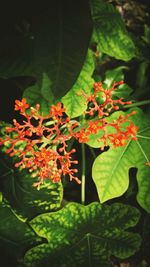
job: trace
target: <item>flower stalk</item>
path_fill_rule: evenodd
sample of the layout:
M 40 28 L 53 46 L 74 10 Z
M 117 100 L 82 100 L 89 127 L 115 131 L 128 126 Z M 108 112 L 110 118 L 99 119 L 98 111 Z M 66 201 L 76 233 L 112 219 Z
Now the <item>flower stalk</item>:
M 145 101 L 141 101 L 130 104 L 124 106 L 124 108 L 130 108 L 144 105 L 149 104 L 150 104 L 150 100 L 143 100 Z
M 81 144 L 82 158 L 82 169 L 81 184 L 81 204 L 85 205 L 85 177 L 86 179 L 85 175 L 86 169 L 86 164 L 85 149 L 85 144 L 83 143 Z

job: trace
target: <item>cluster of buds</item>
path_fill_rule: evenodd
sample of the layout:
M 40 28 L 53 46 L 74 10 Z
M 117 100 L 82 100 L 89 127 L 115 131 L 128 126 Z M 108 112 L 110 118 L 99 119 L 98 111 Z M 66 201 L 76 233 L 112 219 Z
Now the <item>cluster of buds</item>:
M 26 168 L 32 173 L 32 177 L 36 177 L 38 180 L 33 185 L 39 188 L 45 179 L 50 179 L 54 182 L 59 182 L 62 176 L 68 175 L 71 180 L 75 180 L 80 184 L 80 180 L 76 177 L 77 169 L 73 166 L 79 163 L 77 160 L 73 160 L 73 154 L 77 151 L 74 149 L 69 150 L 68 142 L 71 138 L 75 138 L 80 143 L 84 143 L 88 142 L 90 135 L 99 133 L 98 141 L 104 145 L 101 145 L 101 149 L 111 144 L 115 147 L 124 146 L 128 140 L 136 140 L 137 127 L 128 118 L 136 113 L 133 112 L 125 116 L 121 114 L 116 120 L 110 121 L 108 120 L 108 116 L 114 111 L 118 110 L 121 105 L 130 104 L 130 101 L 124 102 L 122 98 L 116 100 L 112 100 L 113 92 L 121 82 L 113 84 L 112 88 L 104 90 L 100 82 L 94 84 L 94 91 L 89 96 L 82 91 L 81 96 L 87 100 L 87 108 L 85 112 L 84 119 L 83 121 L 72 120 L 67 116 L 61 102 L 51 106 L 48 116 L 39 113 L 40 106 L 38 103 L 35 108 L 29 107 L 24 97 L 22 101 L 16 100 L 15 103 L 15 110 L 20 112 L 24 119 L 21 124 L 14 119 L 12 127 L 6 127 L 6 135 L 0 139 L 0 145 L 7 143 L 10 147 L 5 151 L 11 156 L 17 156 L 19 161 L 14 165 L 17 167 Z M 100 92 L 103 100 L 99 105 L 98 101 L 99 94 Z M 124 123 L 127 126 L 123 127 Z M 114 130 L 109 131 L 110 128 Z
M 16 100 L 15 103 L 15 110 L 20 112 L 20 113 L 24 118 L 22 124 L 18 123 L 14 118 L 13 123 L 13 127 L 6 127 L 6 133 L 5 137 L 0 139 L 0 145 L 7 143 L 11 146 L 5 152 L 11 156 L 17 156 L 18 159 L 21 159 L 14 165 L 17 167 L 26 168 L 32 173 L 32 177 L 37 177 L 38 181 L 33 184 L 34 186 L 39 187 L 43 183 L 44 179 L 48 178 L 55 182 L 59 182 L 62 175 L 68 175 L 71 181 L 73 179 L 80 183 L 80 180 L 74 175 L 77 173 L 77 169 L 71 166 L 78 163 L 78 161 L 72 159 L 72 155 L 77 151 L 75 149 L 71 149 L 71 151 L 68 151 L 68 146 L 67 142 L 72 136 L 73 129 L 79 125 L 76 121 L 71 121 L 68 116 L 64 116 L 64 111 L 65 111 L 60 102 L 57 104 L 52 106 L 48 115 L 47 116 L 41 115 L 39 111 L 41 105 L 37 104 L 35 108 L 31 107 L 29 112 L 26 110 L 30 107 L 26 102 L 26 98 L 23 98 L 22 101 Z
M 84 114 L 87 115 L 91 118 L 88 121 L 88 126 L 81 129 L 79 133 L 76 134 L 76 136 L 80 142 L 88 142 L 91 134 L 95 134 L 99 133 L 100 137 L 96 140 L 99 141 L 101 145 L 101 151 L 106 146 L 113 144 L 114 147 L 124 146 L 128 140 L 137 140 L 136 134 L 137 134 L 138 127 L 133 124 L 129 118 L 129 117 L 134 115 L 136 111 L 134 111 L 127 115 L 121 115 L 116 119 L 110 122 L 108 118 L 111 112 L 119 110 L 121 105 L 127 105 L 133 103 L 130 101 L 123 101 L 123 98 L 113 100 L 113 93 L 116 89 L 118 85 L 123 84 L 123 81 L 113 83 L 112 88 L 108 89 L 103 89 L 101 81 L 94 84 L 94 91 L 89 97 L 83 90 L 80 94 L 87 100 L 88 107 Z M 101 104 L 98 103 L 99 93 L 101 96 Z

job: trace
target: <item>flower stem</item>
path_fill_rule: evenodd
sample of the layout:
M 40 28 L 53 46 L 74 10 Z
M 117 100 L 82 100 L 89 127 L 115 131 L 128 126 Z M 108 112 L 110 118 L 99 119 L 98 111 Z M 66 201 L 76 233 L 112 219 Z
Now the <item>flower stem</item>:
M 81 181 L 82 179 L 81 188 L 81 204 L 83 204 L 84 206 L 85 202 L 85 170 L 86 166 L 85 157 L 85 144 L 83 143 L 81 144 L 82 158 L 82 177 Z
M 123 106 L 125 107 L 123 108 L 128 108 L 133 107 L 140 106 L 148 104 L 150 104 L 150 100 L 146 100 L 142 101 L 136 102 L 135 103 Z

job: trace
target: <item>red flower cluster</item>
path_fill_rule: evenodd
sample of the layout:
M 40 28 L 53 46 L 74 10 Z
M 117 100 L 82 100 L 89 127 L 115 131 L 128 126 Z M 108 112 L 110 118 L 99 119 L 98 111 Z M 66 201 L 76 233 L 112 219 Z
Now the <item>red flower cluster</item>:
M 88 103 L 89 103 L 89 108 L 85 113 L 90 115 L 91 116 L 95 115 L 96 113 L 99 118 L 106 116 L 108 116 L 111 111 L 114 110 L 119 110 L 120 106 L 121 105 L 130 104 L 133 102 L 129 101 L 123 101 L 123 98 L 122 98 L 115 100 L 113 98 L 113 93 L 117 88 L 118 85 L 123 84 L 123 81 L 119 81 L 121 82 L 115 82 L 112 87 L 113 88 L 108 89 L 104 89 L 101 82 L 94 83 L 94 93 L 89 96 L 90 95 L 88 95 L 84 93 L 86 92 L 82 91 L 83 98 L 84 96 L 86 98 Z M 99 93 L 101 93 L 101 98 L 103 99 L 103 103 L 99 105 L 98 101 Z
M 68 152 L 68 141 L 72 138 L 78 139 L 79 143 L 87 143 L 91 134 L 99 134 L 98 141 L 104 142 L 101 149 L 111 144 L 115 147 L 124 146 L 128 140 L 135 140 L 138 127 L 133 124 L 128 118 L 136 113 L 133 112 L 125 116 L 121 115 L 117 119 L 110 122 L 108 119 L 108 115 L 114 110 L 118 110 L 121 105 L 128 104 L 132 102 L 124 102 L 122 98 L 115 100 L 112 99 L 112 95 L 117 86 L 123 82 L 113 84 L 112 88 L 105 90 L 100 82 L 94 84 L 94 92 L 89 95 L 82 92 L 82 96 L 86 98 L 87 102 L 87 109 L 85 112 L 85 118 L 83 122 L 72 120 L 65 114 L 65 110 L 60 102 L 51 106 L 48 116 L 40 115 L 39 109 L 41 105 L 37 104 L 35 108 L 31 107 L 29 112 L 27 112 L 29 106 L 23 97 L 22 101 L 16 100 L 15 103 L 15 110 L 20 111 L 20 113 L 24 118 L 22 124 L 18 123 L 14 118 L 13 123 L 13 127 L 6 127 L 6 136 L 0 139 L 0 145 L 4 145 L 6 141 L 11 146 L 5 151 L 11 156 L 16 156 L 20 160 L 14 165 L 17 167 L 27 168 L 38 181 L 33 184 L 38 187 L 46 179 L 50 179 L 54 182 L 59 182 L 62 176 L 68 175 L 71 181 L 73 179 L 80 183 L 80 180 L 76 177 L 77 169 L 72 166 L 79 161 L 71 159 L 76 150 L 74 149 Z M 99 91 L 102 95 L 103 99 L 102 105 L 98 103 Z
M 103 141 L 103 146 L 100 147 L 102 151 L 106 145 L 107 146 L 112 143 L 114 147 L 122 146 L 126 145 L 126 142 L 131 139 L 136 140 L 136 136 L 138 127 L 133 124 L 128 118 L 136 113 L 133 112 L 125 116 L 121 115 L 116 120 L 109 122 L 108 117 L 113 110 L 119 110 L 121 105 L 131 104 L 131 101 L 123 101 L 123 98 L 117 99 L 116 100 L 112 99 L 113 91 L 116 90 L 117 86 L 123 83 L 122 81 L 113 84 L 112 88 L 104 90 L 101 82 L 95 83 L 94 86 L 94 92 L 90 96 L 86 94 L 83 90 L 81 94 L 87 99 L 87 104 L 88 108 L 84 113 L 90 116 L 90 120 L 88 120 L 88 127 L 80 129 L 80 132 L 75 135 L 76 138 L 78 138 L 79 142 L 88 142 L 91 134 L 95 134 L 100 133 L 100 138 L 96 139 L 102 143 Z M 101 104 L 98 103 L 99 91 L 104 102 Z M 124 123 L 129 124 L 123 129 Z M 114 133 L 109 133 L 110 129 Z
M 0 145 L 4 144 L 5 142 L 9 142 L 10 148 L 5 151 L 11 156 L 17 156 L 21 160 L 14 165 L 17 167 L 27 168 L 31 172 L 33 177 L 37 177 L 39 181 L 33 184 L 38 187 L 44 180 L 48 178 L 55 182 L 59 182 L 62 175 L 68 175 L 71 181 L 73 179 L 80 183 L 80 180 L 74 175 L 77 171 L 77 168 L 72 168 L 72 164 L 76 164 L 79 162 L 72 159 L 72 154 L 75 153 L 75 148 L 68 152 L 66 147 L 68 147 L 67 142 L 72 136 L 72 132 L 75 127 L 79 124 L 76 122 L 73 123 L 68 117 L 64 119 L 64 113 L 65 109 L 63 108 L 61 103 L 52 106 L 50 110 L 49 115 L 45 116 L 44 115 L 40 115 L 39 110 L 40 106 L 38 103 L 35 108 L 31 107 L 29 112 L 27 114 L 26 110 L 28 106 L 25 99 L 22 99 L 22 101 L 16 100 L 15 103 L 15 110 L 20 110 L 20 112 L 24 117 L 23 124 L 18 123 L 14 118 L 13 122 L 14 126 L 12 127 L 6 127 L 6 137 L 0 139 Z

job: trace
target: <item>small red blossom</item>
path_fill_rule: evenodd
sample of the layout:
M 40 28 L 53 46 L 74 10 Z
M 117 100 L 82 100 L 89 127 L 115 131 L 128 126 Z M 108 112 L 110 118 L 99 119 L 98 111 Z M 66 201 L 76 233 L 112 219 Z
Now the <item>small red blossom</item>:
M 64 115 L 62 114 L 66 111 L 65 110 L 62 106 L 62 103 L 60 102 L 55 105 L 52 105 L 50 109 L 50 116 L 54 117 L 58 117 L 59 116 L 60 117 Z
M 86 143 L 88 140 L 89 132 L 82 128 L 79 133 L 78 131 L 75 135 L 74 133 L 75 138 L 80 142 L 78 143 Z
M 120 134 L 121 135 L 113 135 L 113 139 L 112 137 L 111 142 L 113 143 L 114 147 L 126 146 L 124 145 L 126 145 L 126 139 L 124 135 Z
M 96 134 L 102 127 L 99 125 L 100 121 L 98 120 L 94 121 L 88 121 L 88 125 L 87 132 L 90 134 Z
M 26 99 L 24 97 L 21 101 L 19 100 L 15 100 L 15 109 L 16 111 L 20 111 L 22 113 L 26 112 L 24 111 L 30 106 L 26 103 Z
M 129 135 L 133 136 L 131 137 L 136 137 L 137 132 L 138 128 L 137 126 L 136 126 L 131 122 L 129 126 L 126 127 L 126 129 Z

